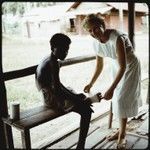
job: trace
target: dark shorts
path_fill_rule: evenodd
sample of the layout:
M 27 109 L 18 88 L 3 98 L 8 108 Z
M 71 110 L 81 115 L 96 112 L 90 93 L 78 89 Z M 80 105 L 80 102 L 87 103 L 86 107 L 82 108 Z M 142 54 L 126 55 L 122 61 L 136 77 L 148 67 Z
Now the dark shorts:
M 69 109 L 71 109 L 74 105 L 71 101 L 63 99 L 65 100 L 62 99 L 64 98 L 61 99 L 52 94 L 50 89 L 46 88 L 47 89 L 43 89 L 41 90 L 43 94 L 44 104 L 45 105 L 50 108 L 58 110 L 60 110 L 64 111 L 62 110 L 67 111 Z
M 62 97 L 61 99 L 57 97 L 53 94 L 52 95 L 51 89 L 45 88 L 46 89 L 41 89 L 42 93 L 43 93 L 44 105 L 45 105 L 50 108 L 60 112 L 67 112 L 65 113 L 72 111 L 76 112 L 80 114 L 88 113 L 89 111 L 92 112 L 91 110 L 93 110 L 89 107 L 88 107 L 82 103 L 82 99 L 80 105 L 76 104 L 75 104 L 70 100 L 64 99 L 64 101 Z M 69 90 L 70 90 L 75 93 L 72 89 L 69 88 Z

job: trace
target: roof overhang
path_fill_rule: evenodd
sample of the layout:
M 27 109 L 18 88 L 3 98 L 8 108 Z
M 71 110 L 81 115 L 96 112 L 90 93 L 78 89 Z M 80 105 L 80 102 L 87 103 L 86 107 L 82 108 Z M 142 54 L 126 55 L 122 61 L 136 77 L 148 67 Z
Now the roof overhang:
M 110 11 L 113 7 L 109 6 L 104 7 L 92 9 L 87 9 L 83 10 L 85 9 L 82 10 L 74 9 L 65 13 L 67 14 L 65 16 L 69 17 L 71 17 L 69 18 L 74 17 L 78 15 L 86 15 L 94 13 L 97 13 L 104 14 Z

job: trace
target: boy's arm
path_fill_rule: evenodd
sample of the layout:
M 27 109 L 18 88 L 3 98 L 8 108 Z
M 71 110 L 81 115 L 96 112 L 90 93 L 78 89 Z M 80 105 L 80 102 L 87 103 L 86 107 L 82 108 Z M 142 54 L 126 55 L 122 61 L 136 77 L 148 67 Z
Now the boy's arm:
M 53 93 L 57 96 L 61 96 L 61 85 L 59 77 L 59 69 L 60 71 L 59 66 L 57 61 L 53 62 L 55 61 L 50 61 L 51 76 L 51 85 Z
M 84 99 L 85 98 L 84 94 L 76 94 L 71 91 L 64 86 L 60 81 L 59 74 L 60 67 L 59 66 L 57 61 L 57 63 L 51 62 L 50 64 L 51 70 L 52 86 L 53 91 L 55 95 L 60 97 L 63 98 L 70 100 L 71 100 L 75 103 L 78 103 L 82 100 L 80 99 Z

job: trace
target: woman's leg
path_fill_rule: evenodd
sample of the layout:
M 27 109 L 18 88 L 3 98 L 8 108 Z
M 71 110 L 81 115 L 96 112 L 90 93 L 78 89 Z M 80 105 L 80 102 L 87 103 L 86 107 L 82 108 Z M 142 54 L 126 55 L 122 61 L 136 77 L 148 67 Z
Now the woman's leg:
M 122 138 L 123 140 L 125 136 L 125 135 L 127 120 L 127 118 L 121 118 L 120 121 L 120 127 L 118 131 L 117 131 L 113 134 L 107 137 L 108 140 L 112 141 L 113 140 L 117 140 L 118 138 L 118 143 L 120 143 Z
M 123 142 L 121 141 L 125 138 L 126 130 L 127 118 L 121 118 L 120 121 L 120 128 L 119 132 L 118 139 L 117 143 L 119 144 Z

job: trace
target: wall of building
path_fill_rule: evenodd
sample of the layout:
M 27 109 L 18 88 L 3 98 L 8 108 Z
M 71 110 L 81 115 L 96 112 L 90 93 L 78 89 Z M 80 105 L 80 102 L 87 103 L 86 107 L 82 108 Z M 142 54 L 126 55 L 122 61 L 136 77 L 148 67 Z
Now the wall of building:
M 121 30 L 119 18 L 119 16 L 118 12 L 111 12 L 111 15 L 105 15 L 106 27 L 109 28 L 113 28 Z M 83 29 L 82 24 L 82 22 L 85 17 L 85 15 L 78 15 L 77 17 L 76 15 L 75 22 L 75 26 L 77 34 L 84 35 L 88 33 Z M 135 32 L 142 32 L 142 19 L 141 15 L 137 15 L 136 13 L 135 20 Z M 128 16 L 127 12 L 125 12 L 123 18 L 123 32 L 129 33 L 128 32 Z
M 38 37 L 52 37 L 50 36 L 56 33 L 61 31 L 60 24 L 60 22 L 58 21 L 44 21 L 42 22 L 28 22 L 28 27 L 26 23 L 23 24 L 23 33 L 22 31 L 23 36 L 28 37 L 29 37 L 29 34 L 31 38 Z M 28 33 L 27 31 L 28 29 Z

